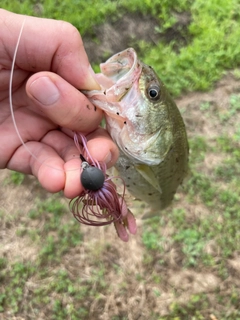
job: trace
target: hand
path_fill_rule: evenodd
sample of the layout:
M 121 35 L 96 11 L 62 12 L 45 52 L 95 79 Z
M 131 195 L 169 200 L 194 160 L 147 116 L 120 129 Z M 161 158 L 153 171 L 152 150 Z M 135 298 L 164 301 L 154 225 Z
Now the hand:
M 110 168 L 116 161 L 118 156 L 118 150 L 105 130 L 98 127 L 102 117 L 102 111 L 95 108 L 79 90 L 83 89 L 88 90 L 98 89 L 98 85 L 94 78 L 80 35 L 76 28 L 67 22 L 30 17 L 26 17 L 25 23 L 18 50 L 15 65 L 12 88 L 12 96 L 15 119 L 21 136 L 28 148 L 34 156 L 30 154 L 22 144 L 16 133 L 10 113 L 9 98 L 9 82 L 12 62 L 14 53 L 24 16 L 16 14 L 0 9 L 0 146 L 0 168 L 8 168 L 12 170 L 35 175 L 44 188 L 51 192 L 56 192 L 63 190 L 66 197 L 72 198 L 78 195 L 83 190 L 80 181 L 80 165 L 79 154 L 71 136 L 71 130 L 83 132 L 87 135 L 89 152 L 97 161 L 105 161 Z

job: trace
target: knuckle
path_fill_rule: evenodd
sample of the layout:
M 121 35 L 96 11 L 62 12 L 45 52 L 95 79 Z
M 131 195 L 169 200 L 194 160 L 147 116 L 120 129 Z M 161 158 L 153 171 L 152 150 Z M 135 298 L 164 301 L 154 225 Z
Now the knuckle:
M 82 39 L 80 34 L 77 28 L 70 23 L 65 21 L 59 21 L 60 25 L 61 32 L 61 36 L 65 39 L 73 43 L 83 44 L 82 43 Z

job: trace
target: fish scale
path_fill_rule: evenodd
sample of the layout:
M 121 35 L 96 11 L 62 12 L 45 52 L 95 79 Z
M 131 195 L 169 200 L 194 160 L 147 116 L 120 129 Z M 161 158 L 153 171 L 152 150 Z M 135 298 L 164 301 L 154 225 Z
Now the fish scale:
M 115 55 L 100 65 L 101 73 L 97 75 L 97 79 L 101 86 L 101 90 L 97 90 L 85 92 L 91 102 L 105 112 L 106 118 L 107 130 L 119 148 L 120 154 L 116 167 L 121 177 L 125 180 L 127 188 L 135 197 L 147 203 L 152 215 L 158 214 L 163 209 L 167 207 L 171 202 L 178 187 L 182 182 L 187 173 L 188 167 L 188 144 L 185 126 L 181 115 L 175 103 L 169 94 L 165 86 L 151 67 L 146 65 L 137 59 L 137 55 L 134 49 L 130 48 Z

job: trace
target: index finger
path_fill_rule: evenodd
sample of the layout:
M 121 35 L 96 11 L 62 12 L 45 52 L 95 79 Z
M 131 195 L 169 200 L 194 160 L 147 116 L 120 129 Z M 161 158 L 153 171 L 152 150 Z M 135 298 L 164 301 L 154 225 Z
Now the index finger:
M 10 69 L 16 45 L 22 24 L 24 23 L 24 28 L 21 37 L 15 63 L 16 67 L 30 72 L 51 71 L 58 74 L 78 89 L 92 90 L 93 89 L 99 89 L 99 86 L 93 77 L 89 61 L 83 45 L 82 39 L 77 29 L 68 22 L 27 16 L 16 14 L 0 9 L 0 20 L 1 40 L 3 44 L 1 51 L 1 57 L 3 57 L 3 63 L 5 68 Z

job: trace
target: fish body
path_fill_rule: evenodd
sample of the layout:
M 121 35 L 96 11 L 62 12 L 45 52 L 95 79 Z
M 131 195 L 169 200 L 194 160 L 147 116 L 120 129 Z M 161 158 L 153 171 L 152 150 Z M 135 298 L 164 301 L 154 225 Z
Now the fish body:
M 106 115 L 107 130 L 119 148 L 120 154 L 116 167 L 121 177 L 125 180 L 127 188 L 135 197 L 149 204 L 152 214 L 156 214 L 170 204 L 178 187 L 182 182 L 187 172 L 188 162 L 188 142 L 184 123 L 176 104 L 170 96 L 165 86 L 151 67 L 146 65 L 137 59 L 137 55 L 133 48 L 129 48 L 113 56 L 104 63 L 100 65 L 101 73 L 97 75 L 97 79 L 101 86 L 101 90 L 85 92 L 89 99 L 93 104 L 104 111 Z

